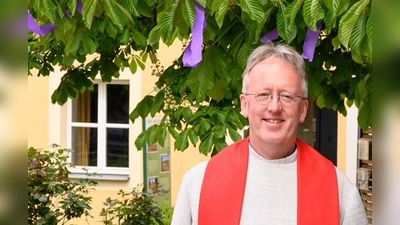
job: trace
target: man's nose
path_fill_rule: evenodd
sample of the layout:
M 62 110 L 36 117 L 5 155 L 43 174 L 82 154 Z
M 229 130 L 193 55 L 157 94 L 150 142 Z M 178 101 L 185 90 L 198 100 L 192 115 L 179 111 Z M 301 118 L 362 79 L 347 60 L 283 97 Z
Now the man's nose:
M 278 112 L 282 109 L 280 100 L 279 99 L 279 95 L 275 95 L 271 96 L 271 99 L 269 104 L 268 105 L 268 110 L 272 112 Z

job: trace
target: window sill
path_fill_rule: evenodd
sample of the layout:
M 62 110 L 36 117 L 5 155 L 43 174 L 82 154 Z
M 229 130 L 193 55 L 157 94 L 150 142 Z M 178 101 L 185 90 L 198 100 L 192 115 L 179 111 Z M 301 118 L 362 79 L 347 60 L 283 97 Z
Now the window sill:
M 87 169 L 87 171 L 81 170 L 76 169 L 78 168 L 71 168 L 69 178 L 74 179 L 88 179 L 102 181 L 128 181 L 129 179 L 129 175 L 128 171 L 113 171 L 115 170 L 107 171 L 101 171 L 94 169 Z

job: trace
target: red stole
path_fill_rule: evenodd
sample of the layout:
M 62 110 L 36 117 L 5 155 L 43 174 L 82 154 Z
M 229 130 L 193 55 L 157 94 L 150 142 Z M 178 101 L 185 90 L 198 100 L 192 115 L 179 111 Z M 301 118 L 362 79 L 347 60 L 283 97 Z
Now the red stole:
M 244 139 L 235 143 L 219 153 L 210 160 L 206 169 L 202 186 L 199 205 L 199 225 L 240 225 L 240 220 L 247 172 L 249 149 L 249 138 Z M 297 215 L 298 225 L 311 225 L 315 224 L 334 225 L 340 225 L 338 189 L 336 171 L 334 165 L 310 146 L 299 139 L 296 142 L 298 155 L 297 159 L 298 187 L 298 210 Z

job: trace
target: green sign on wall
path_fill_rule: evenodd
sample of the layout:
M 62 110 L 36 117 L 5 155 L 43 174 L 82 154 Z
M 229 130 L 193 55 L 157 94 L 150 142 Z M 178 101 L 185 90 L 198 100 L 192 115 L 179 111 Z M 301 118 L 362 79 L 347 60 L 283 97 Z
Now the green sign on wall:
M 144 149 L 144 177 L 145 185 L 147 192 L 152 193 L 157 192 L 159 193 L 155 196 L 156 201 L 164 203 L 171 204 L 171 186 L 170 155 L 170 138 L 167 134 L 164 146 L 160 146 L 158 143 L 147 146 Z M 144 122 L 144 130 L 151 126 L 159 123 L 161 118 L 147 118 Z

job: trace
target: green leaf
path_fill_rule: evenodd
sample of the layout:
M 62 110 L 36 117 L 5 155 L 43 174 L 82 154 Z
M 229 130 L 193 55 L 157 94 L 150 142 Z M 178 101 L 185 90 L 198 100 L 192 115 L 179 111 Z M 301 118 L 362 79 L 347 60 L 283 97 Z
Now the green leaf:
M 167 137 L 166 127 L 164 126 L 159 126 L 158 130 L 157 131 L 157 140 L 160 145 L 160 146 L 164 147 L 165 143 L 165 141 Z
M 67 41 L 66 45 L 64 50 L 66 55 L 75 55 L 79 48 L 81 41 L 81 33 L 77 33 L 74 35 L 74 39 L 71 39 Z
M 344 14 L 339 23 L 339 27 L 338 36 L 341 43 L 345 48 L 349 48 L 349 44 L 350 40 L 352 37 L 353 30 L 355 26 L 356 26 L 360 16 L 364 16 L 363 12 L 366 8 L 369 2 L 369 0 L 360 0 L 350 7 L 350 9 Z
M 136 0 L 121 0 L 121 5 L 129 11 L 127 12 L 129 12 L 135 16 L 135 17 L 139 17 L 139 14 L 137 9 L 136 8 L 138 4 L 138 1 Z M 145 1 L 141 1 L 139 2 L 143 2 Z M 147 5 L 146 3 L 145 5 Z
M 136 56 L 135 55 L 136 61 L 138 65 L 141 69 L 142 70 L 146 69 L 145 68 L 145 65 L 141 58 Z
M 226 133 L 226 126 L 223 124 L 215 124 L 217 125 L 213 127 L 213 132 L 214 130 L 215 135 L 217 138 L 221 138 L 225 137 Z
M 332 38 L 332 44 L 334 47 L 334 49 L 336 49 L 340 47 L 340 42 L 338 37 L 334 37 L 336 38 Z
M 227 147 L 228 145 L 225 141 L 225 139 L 216 139 L 214 143 L 214 149 L 218 152 L 219 152 Z
M 325 106 L 325 100 L 324 95 L 320 95 L 320 97 L 319 95 L 316 101 L 317 106 L 320 108 L 324 108 Z
M 214 99 L 218 101 L 222 100 L 225 96 L 225 95 L 228 90 L 228 86 L 227 82 L 221 79 L 218 79 L 213 88 L 208 92 L 207 91 L 207 95 Z
M 317 23 L 324 18 L 324 11 L 320 3 L 320 0 L 305 0 L 303 7 L 303 16 L 304 20 L 309 28 L 314 31 L 317 30 Z
M 363 102 L 362 106 L 359 109 L 358 122 L 360 126 L 364 131 L 368 129 L 371 124 L 372 126 L 372 101 L 366 100 L 368 101 Z M 370 98 L 365 98 L 368 99 L 372 99 Z
M 128 29 L 126 29 L 122 31 L 122 35 L 120 36 L 120 40 L 121 44 L 125 45 L 130 41 L 131 35 L 130 30 Z
M 139 116 L 143 118 L 147 117 L 151 110 L 152 105 L 154 101 L 154 97 L 152 96 L 147 95 L 140 101 L 132 112 L 131 111 L 130 117 L 131 121 L 133 121 L 134 122 Z
M 201 5 L 201 6 L 205 8 L 206 6 L 206 0 L 194 0 Z
M 261 22 L 264 16 L 264 11 L 259 1 L 257 0 L 239 0 L 240 5 L 243 11 L 247 13 L 251 19 L 256 21 L 257 22 Z
M 77 4 L 77 0 L 69 0 L 68 3 L 68 8 L 71 14 L 71 16 L 74 16 L 76 11 Z
M 212 9 L 211 7 L 212 12 L 215 12 L 215 19 L 220 29 L 222 27 L 225 16 L 229 8 L 230 0 L 214 0 L 213 2 Z
M 62 20 L 61 23 L 62 23 L 63 31 L 63 36 L 67 38 L 68 33 L 74 33 L 76 28 L 76 25 L 71 23 L 71 21 L 69 20 Z
M 289 23 L 294 23 L 299 10 L 303 4 L 304 0 L 296 0 L 294 1 L 286 7 L 285 12 L 284 14 L 289 16 Z
M 86 37 L 83 38 L 82 41 L 83 46 L 86 52 L 90 54 L 94 53 L 96 51 L 97 47 L 96 43 L 93 41 L 91 37 L 86 36 Z
M 247 60 L 247 59 L 251 53 L 252 49 L 251 48 L 250 41 L 249 43 L 248 41 L 243 44 L 238 52 L 237 60 L 239 65 L 241 68 L 245 68 Z
M 135 74 L 137 70 L 137 64 L 135 58 L 136 57 L 132 57 L 129 65 L 129 68 L 132 74 Z
M 212 150 L 212 148 L 214 141 L 214 137 L 211 132 L 200 144 L 199 149 L 201 153 L 205 155 L 209 154 Z
M 197 146 L 196 145 L 198 141 L 198 137 L 196 133 L 191 129 L 188 129 L 188 135 L 189 139 L 193 145 L 193 146 Z
M 67 90 L 66 85 L 61 83 L 60 86 L 58 95 L 58 99 L 57 101 L 60 105 L 64 104 L 67 100 L 69 95 L 68 94 L 68 88 Z
M 193 69 L 192 70 L 187 78 L 186 82 L 185 83 L 200 101 L 201 100 L 205 97 L 207 92 L 212 89 L 215 83 L 214 78 L 214 70 L 211 65 L 212 65 L 212 56 L 208 53 L 210 52 L 206 50 L 203 56 L 203 61 L 199 64 L 197 68 Z
M 176 11 L 179 1 L 174 1 L 165 11 L 161 12 L 160 13 L 157 17 L 158 24 L 160 28 L 161 36 L 161 37 L 167 45 L 171 44 L 173 41 L 173 35 L 172 35 L 175 30 L 174 27 L 174 19 Z
M 366 31 L 368 39 L 368 44 L 371 50 L 372 53 L 372 12 L 370 12 L 369 15 L 368 20 L 367 18 Z
M 135 145 L 138 150 L 142 150 L 146 142 L 145 141 L 145 134 L 147 133 L 143 132 L 141 133 L 140 133 L 138 137 L 137 137 L 135 141 Z
M 107 7 L 105 8 L 114 24 L 118 26 L 118 28 L 122 30 L 124 25 L 124 21 L 122 12 L 117 5 L 120 5 L 116 2 L 111 0 L 104 0 L 106 4 Z
M 328 8 L 328 12 L 329 12 L 332 14 L 333 18 L 336 18 L 347 10 L 349 6 L 350 2 L 349 0 L 324 0 L 324 3 L 327 8 Z
M 286 15 L 285 12 L 286 14 L 285 10 L 286 8 L 283 3 L 280 2 L 279 9 L 278 7 L 277 22 L 277 27 L 279 35 L 288 43 L 289 43 L 296 37 L 297 33 L 297 27 L 295 23 L 289 23 L 289 21 L 290 15 Z
M 175 140 L 177 140 L 180 135 L 175 129 L 170 126 L 168 126 L 168 128 L 167 128 L 169 133 L 172 135 Z
M 233 129 L 230 127 L 228 127 L 229 136 L 230 136 L 233 141 L 237 141 L 241 139 L 242 139 L 241 135 L 239 134 L 237 130 Z
M 150 115 L 153 117 L 159 112 L 162 110 L 164 103 L 164 91 L 159 91 L 155 97 L 154 99 L 154 103 L 152 104 L 151 111 Z
M 318 96 L 322 94 L 323 92 L 323 87 L 321 86 L 321 82 L 316 76 L 318 75 L 314 74 L 310 74 L 308 77 L 309 91 L 310 95 L 314 96 Z
M 142 33 L 135 29 L 132 29 L 132 33 L 133 37 L 132 37 L 135 42 L 138 46 L 144 46 L 142 47 L 146 46 L 147 42 L 147 39 L 146 38 Z
M 189 27 L 193 27 L 194 22 L 195 18 L 195 12 L 194 5 L 195 5 L 193 0 L 183 0 L 184 2 L 183 1 L 182 11 L 182 15 L 186 23 Z
M 146 138 L 147 140 L 149 145 L 153 144 L 157 142 L 157 135 L 159 127 L 159 125 L 157 124 L 155 124 L 153 125 L 148 128 L 147 127 Z
M 57 7 L 52 0 L 43 0 L 44 8 L 44 12 L 46 16 L 52 22 L 50 23 L 55 23 L 57 20 L 56 11 L 57 13 Z
M 334 27 L 336 27 L 336 18 L 334 14 L 333 15 L 332 11 L 328 11 L 326 14 L 324 21 L 325 23 L 325 29 L 327 33 L 331 33 L 330 32 Z
M 149 6 L 147 2 L 145 1 L 138 1 L 137 5 L 136 6 L 137 12 L 146 17 L 151 18 L 154 16 L 152 10 Z M 132 0 L 128 0 L 126 1 L 130 1 Z
M 175 148 L 180 151 L 181 151 L 185 150 L 188 146 L 188 133 L 189 131 L 187 129 L 180 133 L 180 134 L 176 140 L 175 143 Z
M 149 35 L 148 41 L 151 46 L 156 48 L 158 45 L 160 38 L 160 28 L 157 24 L 150 32 Z
M 357 22 L 354 27 L 350 38 L 349 45 L 351 48 L 353 53 L 354 52 L 358 53 L 362 52 L 360 50 L 361 43 L 363 39 L 366 34 L 366 26 L 367 16 L 365 11 L 363 11 L 358 18 Z
M 87 0 L 83 6 L 83 21 L 86 27 L 89 29 L 91 28 L 94 16 L 98 2 L 98 0 Z
M 100 68 L 100 76 L 101 74 L 102 81 L 107 82 L 111 82 L 113 76 L 114 76 L 118 73 L 120 68 L 113 62 L 111 61 L 106 61 L 104 59 Z
M 211 127 L 211 125 L 208 119 L 201 118 L 199 124 L 198 123 L 199 129 L 199 133 L 205 133 L 209 132 L 209 131 Z

